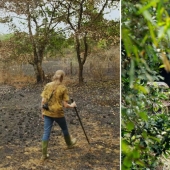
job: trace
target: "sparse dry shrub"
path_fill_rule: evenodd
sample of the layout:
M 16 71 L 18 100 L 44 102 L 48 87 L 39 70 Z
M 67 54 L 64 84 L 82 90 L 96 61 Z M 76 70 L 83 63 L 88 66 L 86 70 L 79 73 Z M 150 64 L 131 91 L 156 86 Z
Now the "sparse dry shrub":
M 83 72 L 85 80 L 91 79 L 95 80 L 99 80 L 101 81 L 114 78 L 118 79 L 120 75 L 120 54 L 119 46 L 114 46 L 110 49 L 95 49 L 90 53 L 84 66 Z M 11 84 L 17 85 L 20 84 L 34 83 L 35 82 L 34 71 L 31 65 L 22 63 L 20 64 L 16 61 L 8 62 L 4 61 L 2 65 L 0 62 L 0 83 Z M 45 77 L 45 81 L 44 83 L 50 82 L 53 75 L 55 71 L 59 69 L 63 69 L 66 73 L 66 77 L 71 77 L 69 80 L 68 78 L 66 83 L 69 83 L 77 81 L 78 81 L 78 70 L 79 68 L 77 60 L 75 53 L 71 53 L 73 54 L 69 54 L 69 56 L 65 56 L 65 58 L 58 59 L 53 61 L 44 61 L 43 65 L 46 76 Z M 74 76 L 74 81 L 73 79 Z M 21 81 L 20 83 L 18 82 Z
M 78 82 L 77 79 L 69 76 L 65 76 L 63 83 L 66 85 L 75 84 Z
M 12 74 L 8 72 L 3 78 L 3 79 L 0 80 L 0 83 L 11 85 L 17 88 L 22 88 L 20 87 L 26 86 L 30 84 L 34 84 L 35 82 L 35 78 L 31 76 L 27 76 L 18 74 L 16 75 L 12 75 Z
M 32 76 L 24 75 L 21 68 L 18 65 L 18 69 L 13 69 L 16 68 L 16 64 L 15 67 L 13 67 L 7 63 L 6 64 L 2 63 L 0 65 L 1 65 L 0 70 L 0 84 L 6 84 L 14 86 L 17 88 L 25 86 L 32 83 L 35 83 L 35 78 Z
M 1 74 L 1 78 L 0 82 L 4 84 L 11 84 L 11 74 L 10 76 L 9 72 L 4 72 L 4 70 Z
M 110 64 L 109 68 L 110 67 L 112 72 L 114 76 L 114 77 L 119 78 L 120 76 L 120 63 L 121 59 L 120 52 L 120 47 L 118 46 L 113 46 L 111 50 L 108 50 L 106 55 L 107 55 L 109 59 L 108 62 L 109 66 Z
M 120 51 L 119 46 L 115 46 L 108 50 L 99 50 L 91 54 L 88 59 L 86 64 L 85 68 L 87 68 L 89 64 L 89 73 L 90 73 L 92 78 L 96 80 L 104 80 L 108 78 L 112 78 L 114 77 L 119 78 L 120 74 Z
M 99 63 L 97 60 L 95 60 L 91 62 L 90 65 L 91 75 L 94 80 L 104 80 L 105 78 L 105 71 L 104 71 L 106 67 L 105 64 L 100 61 Z
M 26 76 L 20 77 L 16 76 L 14 80 L 16 81 L 14 82 L 13 86 L 17 87 L 17 88 L 26 86 L 30 84 L 35 84 L 36 82 L 34 77 L 30 76 Z

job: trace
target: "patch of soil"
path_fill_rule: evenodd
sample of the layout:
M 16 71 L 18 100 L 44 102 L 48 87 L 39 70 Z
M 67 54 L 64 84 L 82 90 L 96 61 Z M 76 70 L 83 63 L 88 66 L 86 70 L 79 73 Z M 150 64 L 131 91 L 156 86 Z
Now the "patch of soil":
M 120 108 L 119 104 L 120 92 L 120 84 L 119 80 L 111 80 L 104 82 L 89 82 L 81 86 L 74 84 L 69 84 L 68 87 L 70 94 L 70 98 L 73 97 L 77 104 L 77 109 L 90 142 L 90 145 L 88 144 L 74 109 L 65 109 L 65 115 L 71 135 L 78 139 L 76 146 L 72 149 L 67 149 L 60 128 L 56 123 L 53 127 L 49 143 L 48 151 L 51 158 L 43 163 L 40 161 L 41 153 L 41 140 L 43 132 L 43 121 L 41 118 L 40 103 L 41 99 L 40 94 L 42 92 L 43 86 L 39 85 L 31 85 L 18 89 L 11 86 L 0 85 L 0 91 L 1 95 L 0 102 L 1 103 L 0 112 L 0 170 L 59 170 L 120 170 L 120 138 Z

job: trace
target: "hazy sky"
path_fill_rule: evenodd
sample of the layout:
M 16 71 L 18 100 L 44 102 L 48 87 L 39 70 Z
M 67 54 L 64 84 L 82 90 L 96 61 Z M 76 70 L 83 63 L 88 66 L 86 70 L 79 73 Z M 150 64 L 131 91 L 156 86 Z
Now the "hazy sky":
M 120 20 L 120 11 L 118 7 L 117 9 L 109 11 L 108 12 L 108 13 L 103 16 L 108 19 Z M 12 32 L 7 25 L 8 24 L 1 24 L 0 22 L 0 34 L 7 34 Z M 15 24 L 17 25 L 18 22 L 17 19 L 14 19 Z M 24 31 L 26 29 L 21 27 L 21 29 L 20 27 L 21 31 Z

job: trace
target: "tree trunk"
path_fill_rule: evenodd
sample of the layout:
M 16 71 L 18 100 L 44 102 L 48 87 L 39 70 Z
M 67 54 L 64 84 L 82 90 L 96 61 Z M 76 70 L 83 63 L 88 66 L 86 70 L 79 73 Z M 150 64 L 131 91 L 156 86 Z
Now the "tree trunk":
M 79 63 L 79 84 L 83 84 L 84 80 L 83 75 L 83 64 L 81 63 Z
M 42 68 L 42 63 L 43 55 L 39 53 L 39 56 L 36 51 L 35 49 L 34 54 L 34 60 L 33 65 L 35 74 L 36 82 L 39 83 L 43 83 L 45 77 L 44 72 Z
M 83 75 L 83 68 L 87 58 L 88 52 L 87 36 L 87 32 L 85 32 L 84 35 L 83 39 L 83 43 L 81 44 L 80 41 L 78 33 L 76 36 L 76 47 L 77 57 L 79 65 L 79 84 L 83 84 L 84 80 Z M 82 55 L 80 55 L 81 51 L 81 45 L 83 46 L 84 46 L 84 50 Z
M 42 63 L 38 62 L 34 64 L 34 70 L 37 84 L 38 83 L 43 83 L 44 79 L 45 75 L 44 77 L 44 72 L 42 68 Z
M 44 42 L 46 43 L 40 43 L 40 41 L 37 45 L 36 39 L 35 41 L 32 31 L 31 22 L 31 15 L 29 3 L 27 1 L 27 12 L 28 16 L 27 20 L 28 22 L 29 34 L 32 45 L 34 55 L 34 59 L 32 64 L 33 64 L 35 75 L 37 83 L 43 83 L 45 76 L 44 77 L 44 72 L 42 68 L 42 63 L 44 51 L 45 47 L 47 43 L 47 41 Z M 38 29 L 37 26 L 36 29 Z
M 79 84 L 83 84 L 83 64 L 81 60 L 80 51 L 80 42 L 79 37 L 80 36 L 76 35 L 76 50 L 77 56 L 79 67 Z

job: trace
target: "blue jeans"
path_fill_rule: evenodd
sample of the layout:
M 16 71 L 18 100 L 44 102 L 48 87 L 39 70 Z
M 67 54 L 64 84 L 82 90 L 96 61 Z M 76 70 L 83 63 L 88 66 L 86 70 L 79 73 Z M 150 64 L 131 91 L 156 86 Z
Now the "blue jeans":
M 43 141 L 47 141 L 49 140 L 51 131 L 53 124 L 54 121 L 57 122 L 60 127 L 62 131 L 64 136 L 68 136 L 69 134 L 66 121 L 65 117 L 60 118 L 56 118 L 45 116 L 44 117 L 44 131 L 42 139 Z

